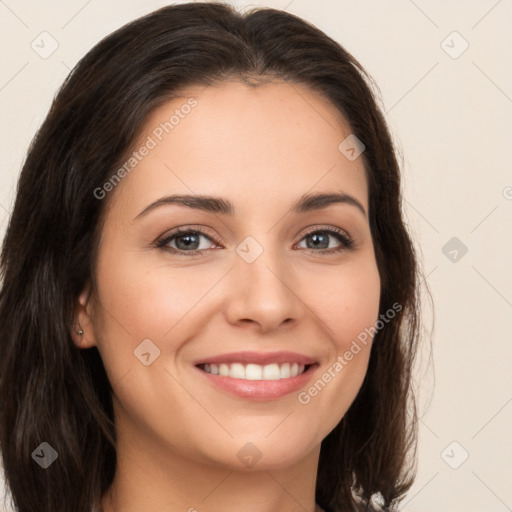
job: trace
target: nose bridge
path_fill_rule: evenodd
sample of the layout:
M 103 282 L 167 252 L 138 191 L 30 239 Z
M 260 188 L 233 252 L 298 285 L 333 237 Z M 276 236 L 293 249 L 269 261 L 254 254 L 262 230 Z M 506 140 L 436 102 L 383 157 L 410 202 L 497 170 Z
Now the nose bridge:
M 278 327 L 283 322 L 290 319 L 296 319 L 300 316 L 302 308 L 301 302 L 293 290 L 294 286 L 293 271 L 285 260 L 281 247 L 271 242 L 272 235 L 257 238 L 250 236 L 246 237 L 237 247 L 232 277 L 234 289 L 229 309 L 230 318 L 232 322 L 243 320 L 251 320 L 259 324 L 266 330 Z

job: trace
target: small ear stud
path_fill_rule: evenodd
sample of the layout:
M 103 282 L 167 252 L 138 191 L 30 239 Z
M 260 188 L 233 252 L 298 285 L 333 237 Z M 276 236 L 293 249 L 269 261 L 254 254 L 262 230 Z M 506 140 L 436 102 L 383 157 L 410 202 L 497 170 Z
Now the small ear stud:
M 81 330 L 77 331 L 77 334 L 80 336 L 84 335 L 83 334 L 83 330 L 79 329 Z

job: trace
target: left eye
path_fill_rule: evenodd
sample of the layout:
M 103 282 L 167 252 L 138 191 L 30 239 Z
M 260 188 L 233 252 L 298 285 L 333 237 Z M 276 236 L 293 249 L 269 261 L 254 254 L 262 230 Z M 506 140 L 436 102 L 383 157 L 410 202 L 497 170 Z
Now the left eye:
M 312 247 L 307 245 L 306 249 L 310 250 L 321 249 L 329 249 L 323 252 L 329 252 L 337 250 L 341 250 L 344 248 L 348 248 L 352 247 L 352 240 L 342 233 L 332 230 L 318 230 L 306 234 L 303 238 L 306 242 L 311 241 Z M 330 239 L 335 238 L 340 244 L 336 246 L 330 246 Z

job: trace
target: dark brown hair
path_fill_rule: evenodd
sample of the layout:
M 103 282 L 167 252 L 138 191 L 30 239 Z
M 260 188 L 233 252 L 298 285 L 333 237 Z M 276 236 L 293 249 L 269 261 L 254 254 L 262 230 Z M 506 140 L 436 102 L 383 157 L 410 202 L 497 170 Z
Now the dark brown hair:
M 17 512 L 89 512 L 113 481 L 116 465 L 115 432 L 110 385 L 97 348 L 79 350 L 70 337 L 76 298 L 87 282 L 93 282 L 97 243 L 106 202 L 98 200 L 93 192 L 108 180 L 129 151 L 144 120 L 154 108 L 177 95 L 187 85 L 213 85 L 227 79 L 240 80 L 253 87 L 266 80 L 277 79 L 304 85 L 326 97 L 348 122 L 352 133 L 365 144 L 364 159 L 369 192 L 369 220 L 381 282 L 380 314 L 387 312 L 395 302 L 403 307 L 375 336 L 367 374 L 357 397 L 342 420 L 322 442 L 316 491 L 317 502 L 329 512 L 359 510 L 361 500 L 369 507 L 376 496 L 384 509 L 393 510 L 413 482 L 415 464 L 416 414 L 410 376 L 419 334 L 418 262 L 401 214 L 400 170 L 385 120 L 372 92 L 373 82 L 358 62 L 336 42 L 304 20 L 282 11 L 260 7 L 242 15 L 230 6 L 218 3 L 190 3 L 165 7 L 128 24 L 99 42 L 74 68 L 59 91 L 46 118 L 32 142 L 20 176 L 15 204 L 2 247 L 0 310 L 0 443 L 8 488 Z M 58 461 L 43 472 L 30 455 L 43 442 L 48 442 L 58 453 Z

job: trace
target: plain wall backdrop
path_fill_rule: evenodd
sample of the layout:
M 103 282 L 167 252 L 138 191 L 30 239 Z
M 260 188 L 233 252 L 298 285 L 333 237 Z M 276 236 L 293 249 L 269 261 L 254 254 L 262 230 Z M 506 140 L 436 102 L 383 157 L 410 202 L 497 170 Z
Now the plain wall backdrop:
M 403 159 L 404 209 L 434 301 L 434 314 L 425 300 L 425 344 L 431 336 L 433 364 L 429 365 L 427 350 L 418 368 L 420 427 L 418 478 L 401 509 L 407 512 L 512 512 L 512 268 L 512 66 L 512 0 L 395 0 L 391 1 L 281 0 L 250 2 L 240 0 L 229 2 L 241 9 L 259 5 L 283 9 L 307 19 L 335 39 L 357 58 L 378 83 L 387 120 Z M 152 0 L 45 0 L 0 0 L 1 67 L 0 72 L 0 235 L 3 239 L 16 191 L 16 183 L 29 143 L 45 116 L 56 91 L 76 62 L 104 36 L 131 20 L 171 2 Z

